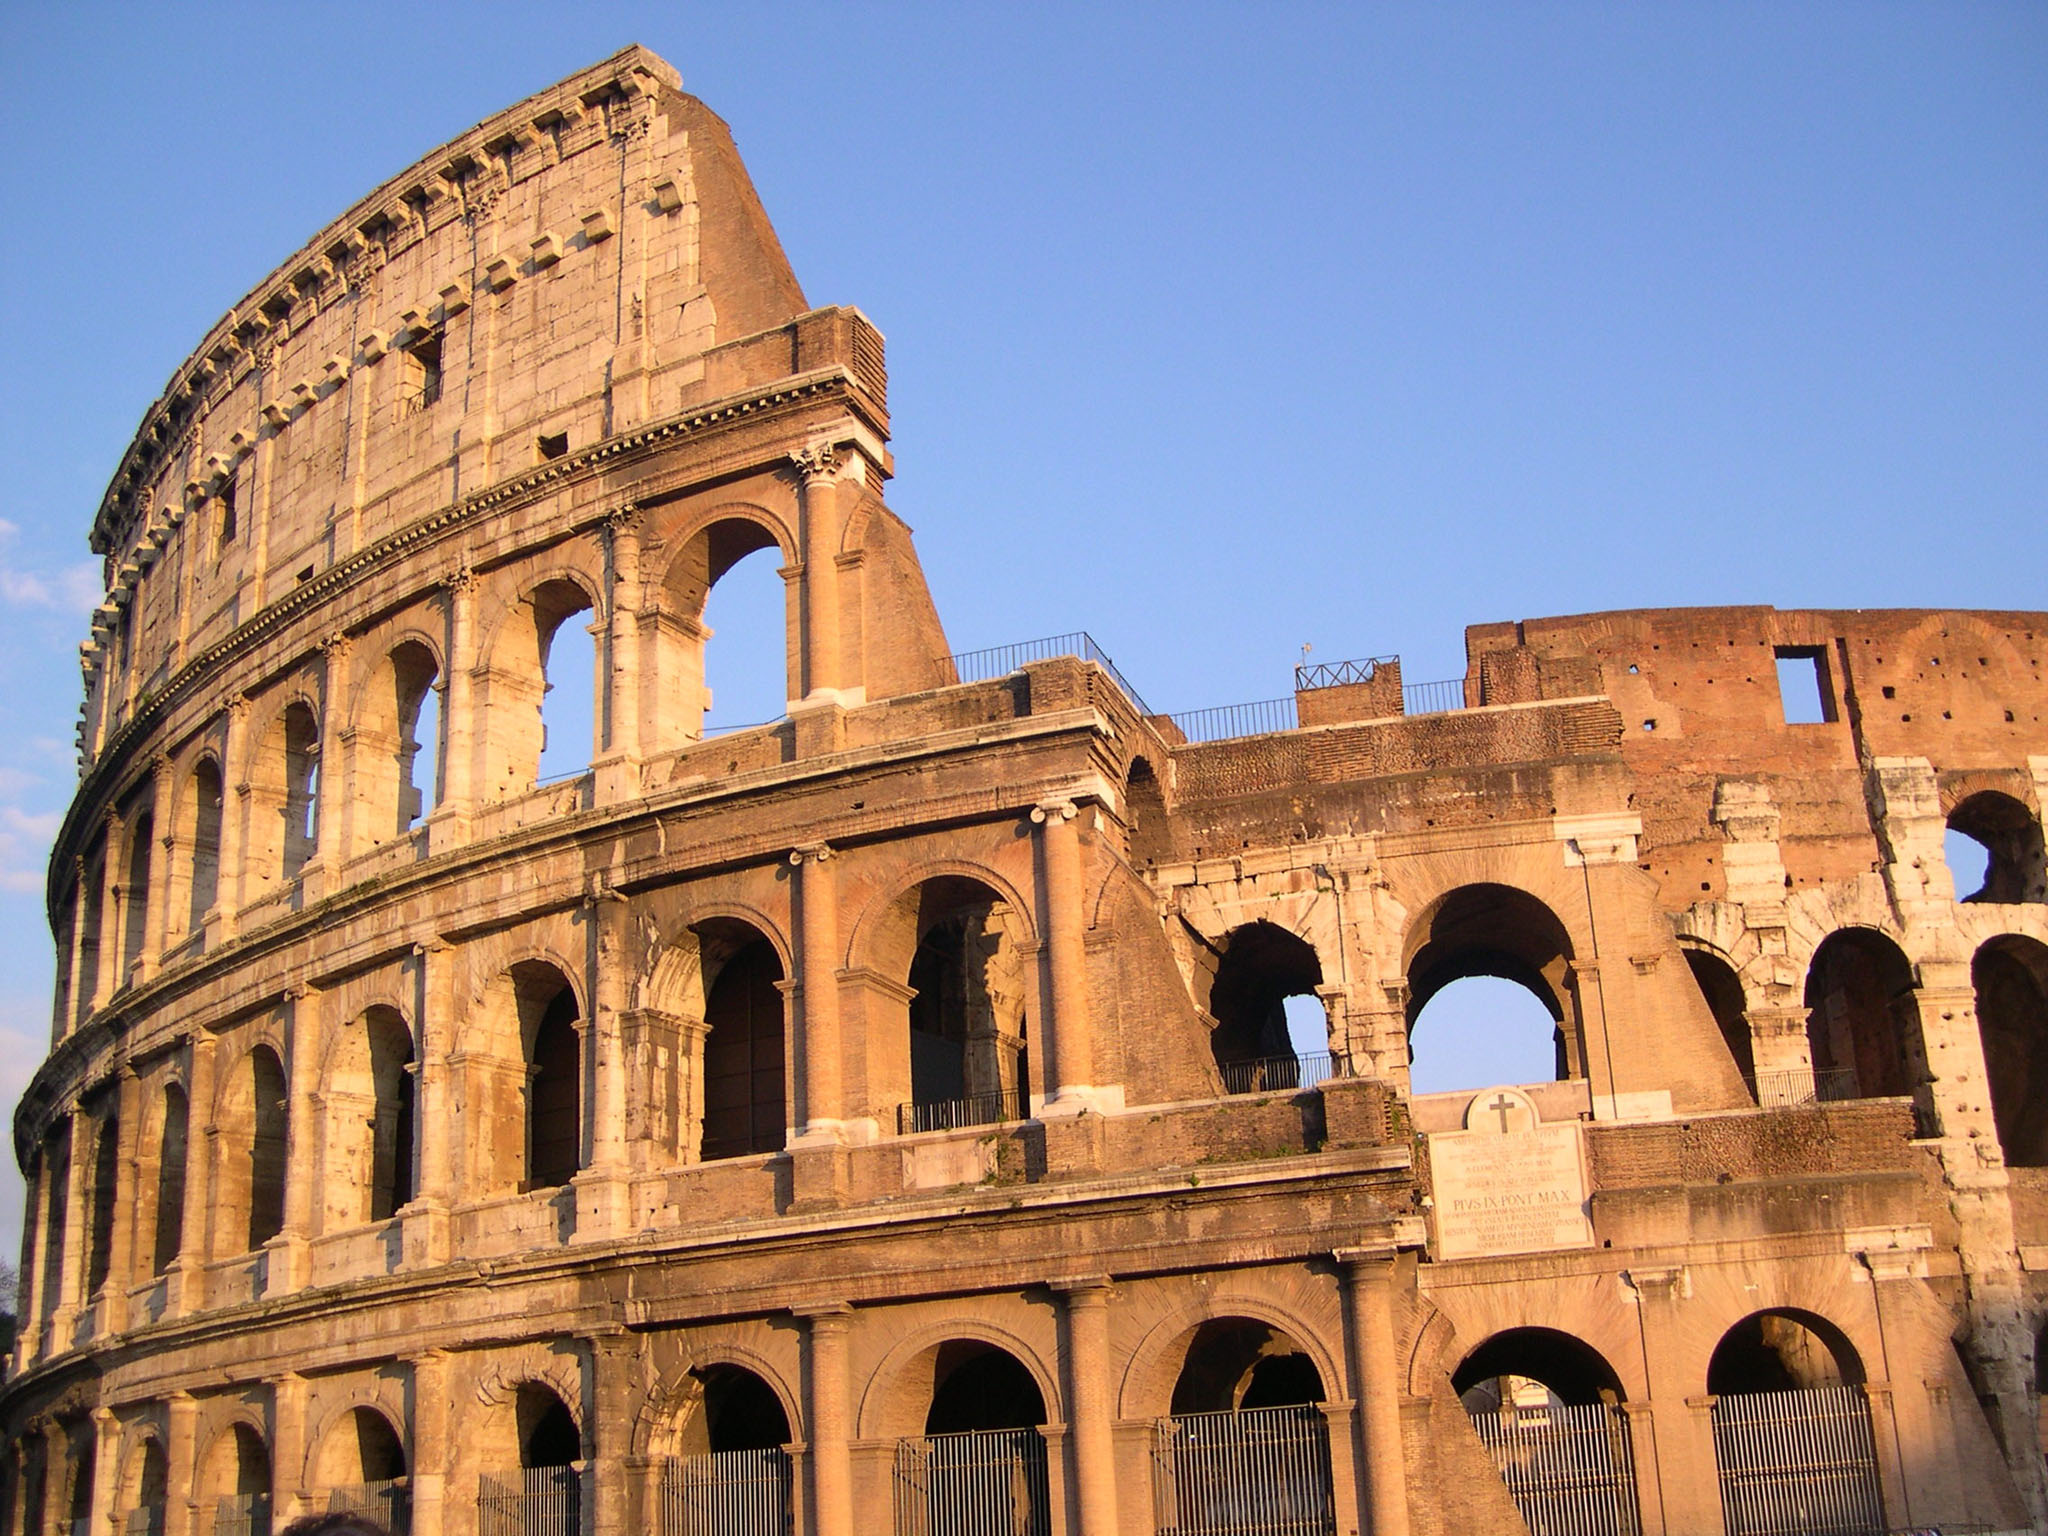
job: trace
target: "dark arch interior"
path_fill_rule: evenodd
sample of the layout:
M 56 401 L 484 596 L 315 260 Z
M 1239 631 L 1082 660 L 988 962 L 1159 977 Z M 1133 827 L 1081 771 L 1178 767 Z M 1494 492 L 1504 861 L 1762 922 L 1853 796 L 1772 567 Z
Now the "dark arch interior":
M 1961 801 L 1947 819 L 1948 829 L 1980 844 L 1988 856 L 1982 888 L 1974 892 L 1956 890 L 1959 900 L 1982 903 L 2048 902 L 2048 862 L 2041 823 L 2017 798 L 1995 791 L 1983 791 Z
M 406 1476 L 406 1460 L 402 1443 L 389 1421 L 374 1409 L 358 1408 L 352 1411 L 350 1428 L 353 1433 L 362 1479 L 366 1483 L 391 1481 Z
M 515 1400 L 515 1410 L 522 1468 L 542 1468 L 567 1466 L 581 1458 L 581 1439 L 573 1416 L 558 1396 L 546 1387 L 528 1382 L 518 1389 Z
M 1732 967 L 1718 956 L 1688 947 L 1684 952 L 1688 967 L 1744 1081 L 1755 1094 L 1757 1085 L 1752 1042 L 1746 1014 L 1746 1002 L 1740 981 Z
M 1848 929 L 1829 935 L 1816 952 L 1808 973 L 1803 1002 L 1809 1010 L 1808 1035 L 1814 1069 L 1821 1077 L 1820 1090 L 1823 1098 L 1907 1096 L 1923 1073 L 1919 1059 L 1917 1023 L 1911 1018 L 1911 967 L 1893 941 L 1872 930 Z
M 1163 788 L 1150 761 L 1141 756 L 1132 758 L 1126 779 L 1124 802 L 1131 862 L 1142 865 L 1155 864 L 1171 857 L 1172 847 Z
M 270 1490 L 271 1477 L 268 1451 L 259 1433 L 249 1424 L 236 1424 L 233 1430 L 234 1459 L 232 1492 L 238 1495 L 267 1494 Z
M 1237 928 L 1223 938 L 1210 990 L 1209 1011 L 1217 1022 L 1210 1041 L 1217 1066 L 1294 1056 L 1284 1005 L 1287 997 L 1312 995 L 1323 980 L 1320 961 L 1313 947 L 1300 937 L 1270 922 L 1260 921 Z
M 925 1426 L 926 1435 L 1034 1427 L 1045 1423 L 1044 1398 L 1030 1372 L 1014 1356 L 996 1347 L 964 1341 L 941 1345 L 935 1367 L 936 1385 Z
M 122 973 L 116 980 L 117 988 L 129 982 L 129 972 L 143 953 L 146 939 L 152 846 L 155 839 L 153 816 L 146 810 L 137 816 L 131 826 L 128 871 L 128 906 L 122 958 Z
M 1864 1379 L 1859 1357 L 1841 1331 L 1815 1315 L 1785 1311 L 1763 1311 L 1733 1326 L 1717 1345 L 1709 1365 L 1707 1388 L 1712 1395 L 1808 1389 L 1860 1384 Z
M 267 1046 L 258 1046 L 248 1054 L 251 1083 L 252 1132 L 247 1241 L 249 1250 L 260 1248 L 283 1229 L 287 1143 L 287 1104 L 284 1071 L 276 1053 Z
M 220 842 L 223 811 L 222 776 L 214 759 L 205 757 L 194 768 L 186 790 L 191 798 L 191 829 L 188 853 L 190 864 L 187 927 L 196 932 L 202 928 L 206 914 L 214 907 L 218 898 Z
M 1176 1416 L 1209 1412 L 1233 1412 L 1323 1401 L 1324 1388 L 1314 1363 L 1293 1339 L 1267 1324 L 1248 1319 L 1216 1319 L 1197 1328 L 1184 1359 L 1172 1395 L 1170 1410 Z
M 724 954 L 708 989 L 705 1008 L 707 1032 L 703 1049 L 704 1112 L 700 1156 L 706 1160 L 777 1151 L 784 1145 L 787 1118 L 785 1095 L 783 970 L 774 946 L 745 924 L 703 925 L 698 932 L 708 974 L 717 955 Z
M 1562 1403 L 1577 1405 L 1620 1400 L 1624 1394 L 1619 1377 L 1597 1350 L 1570 1335 L 1546 1328 L 1518 1328 L 1493 1335 L 1466 1357 L 1453 1375 L 1453 1385 L 1469 1412 L 1497 1408 L 1510 1397 L 1509 1381 L 1514 1377 L 1539 1382 Z
M 1427 918 L 1406 968 L 1409 994 L 1406 1011 L 1412 1059 L 1429 1057 L 1428 1031 L 1420 1053 L 1415 1044 L 1418 1023 L 1434 997 L 1455 983 L 1482 976 L 1511 982 L 1528 993 L 1551 1022 L 1551 1053 L 1554 1077 L 1560 1080 L 1584 1074 L 1584 1052 L 1572 1037 L 1576 1027 L 1566 1007 L 1572 946 L 1562 922 L 1540 901 L 1519 889 L 1483 882 L 1455 890 L 1441 900 Z M 1438 1086 L 1482 1086 L 1502 1075 L 1485 1062 L 1460 1063 L 1452 1081 Z M 1443 1071 L 1431 1071 L 1433 1079 L 1447 1076 Z
M 182 1087 L 175 1083 L 166 1086 L 163 1098 L 163 1115 L 160 1139 L 152 1273 L 161 1274 L 167 1272 L 181 1250 L 184 1213 L 189 1116 L 188 1100 Z
M 2048 1166 L 2048 947 L 2026 937 L 2007 936 L 1985 943 L 1973 958 L 1972 977 L 1996 1127 L 2007 1164 L 2018 1166 Z
M 527 1128 L 528 1188 L 550 1188 L 568 1184 L 581 1165 L 581 1061 L 577 1001 L 567 981 L 551 966 L 537 963 L 516 968 L 514 975 L 529 1081 L 527 1096 Z
M 165 1506 L 168 1493 L 168 1473 L 167 1456 L 160 1442 L 153 1438 L 145 1442 L 142 1450 L 136 1499 L 137 1509 L 158 1510 Z
M 792 1438 L 787 1416 L 780 1398 L 762 1378 L 743 1367 L 715 1366 L 695 1373 L 703 1386 L 703 1404 L 711 1453 L 767 1449 L 786 1445 Z
M 1008 907 L 994 890 L 968 877 L 942 876 L 924 882 L 915 892 L 917 937 L 907 979 L 914 994 L 909 1005 L 911 1089 L 914 1105 L 931 1105 L 987 1096 L 1021 1096 L 1029 1078 L 1027 1027 L 1021 1008 L 1000 1006 L 991 970 L 1005 944 L 1000 921 Z M 1021 1104 L 1006 1104 L 1008 1113 L 1021 1113 Z
M 78 1424 L 66 1437 L 75 1448 L 70 1499 L 70 1513 L 73 1521 L 88 1520 L 90 1516 L 96 1472 L 96 1438 L 89 1424 Z M 25 1528 L 23 1536 L 38 1529 L 32 1524 Z
M 86 1291 L 88 1295 L 96 1293 L 110 1277 L 118 1193 L 119 1158 L 118 1149 L 120 1130 L 117 1116 L 110 1113 L 96 1122 L 87 1257 Z
M 412 1037 L 402 1018 L 390 1008 L 373 1008 L 365 1018 L 374 1098 L 369 1219 L 376 1221 L 388 1219 L 413 1197 L 415 1091 Z

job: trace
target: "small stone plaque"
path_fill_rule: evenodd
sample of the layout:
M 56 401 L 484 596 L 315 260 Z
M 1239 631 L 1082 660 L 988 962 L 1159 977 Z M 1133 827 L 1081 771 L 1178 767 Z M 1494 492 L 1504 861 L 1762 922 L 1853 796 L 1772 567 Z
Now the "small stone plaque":
M 1544 1251 L 1591 1246 L 1582 1133 L 1577 1121 L 1544 1124 L 1528 1096 L 1512 1088 L 1493 1088 L 1474 1095 L 1466 1111 L 1464 1130 L 1429 1135 L 1436 1257 L 1448 1259 Z

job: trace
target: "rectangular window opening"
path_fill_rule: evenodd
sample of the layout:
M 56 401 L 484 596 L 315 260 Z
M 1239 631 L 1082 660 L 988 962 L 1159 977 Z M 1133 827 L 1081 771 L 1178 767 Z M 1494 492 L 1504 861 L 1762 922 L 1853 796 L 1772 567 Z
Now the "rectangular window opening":
M 443 337 L 436 334 L 421 339 L 406 348 L 409 373 L 408 403 L 411 409 L 420 410 L 434 405 L 441 397 L 443 385 Z
M 1774 653 L 1784 719 L 1787 724 L 1826 723 L 1836 718 L 1825 666 L 1825 650 L 1818 647 L 1777 647 Z
M 218 544 L 225 545 L 233 542 L 237 536 L 238 527 L 237 504 L 237 476 L 231 474 L 222 484 L 218 493 Z
M 566 432 L 552 434 L 542 434 L 537 440 L 539 456 L 542 461 L 555 460 L 566 456 L 569 450 L 569 438 Z

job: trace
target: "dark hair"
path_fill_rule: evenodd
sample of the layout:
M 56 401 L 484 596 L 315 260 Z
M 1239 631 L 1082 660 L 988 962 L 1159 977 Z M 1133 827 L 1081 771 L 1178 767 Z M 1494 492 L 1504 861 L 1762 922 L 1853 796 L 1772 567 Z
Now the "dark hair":
M 276 1536 L 391 1536 L 386 1527 L 367 1517 L 356 1513 L 343 1512 L 318 1514 L 300 1518 L 278 1532 Z

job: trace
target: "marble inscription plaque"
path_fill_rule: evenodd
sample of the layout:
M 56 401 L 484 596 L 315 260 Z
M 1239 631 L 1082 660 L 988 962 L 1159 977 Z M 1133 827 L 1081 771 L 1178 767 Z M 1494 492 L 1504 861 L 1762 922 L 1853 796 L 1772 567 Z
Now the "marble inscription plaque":
M 1511 1089 L 1490 1089 L 1474 1096 L 1463 1131 L 1432 1134 L 1429 1138 L 1436 1254 L 1445 1259 L 1554 1250 L 1591 1245 L 1581 1131 L 1577 1122 L 1542 1124 L 1529 1098 Z

